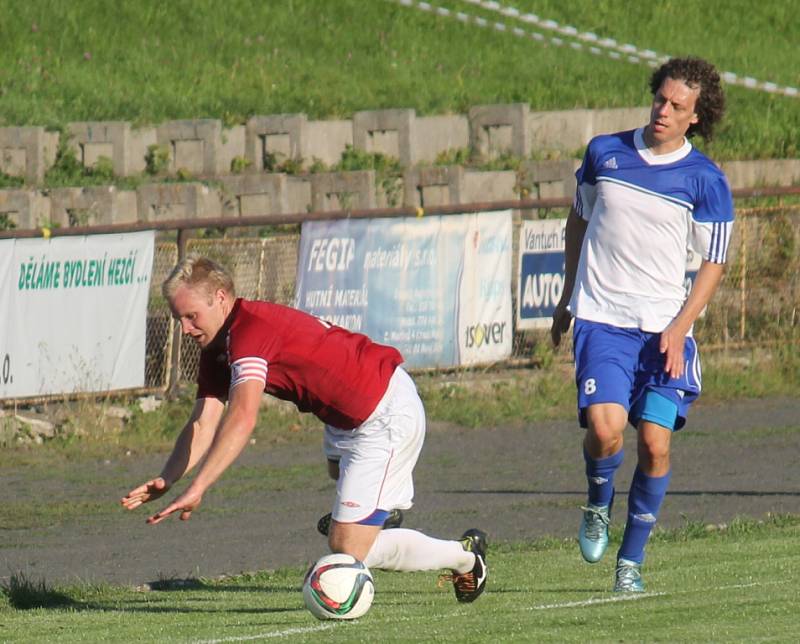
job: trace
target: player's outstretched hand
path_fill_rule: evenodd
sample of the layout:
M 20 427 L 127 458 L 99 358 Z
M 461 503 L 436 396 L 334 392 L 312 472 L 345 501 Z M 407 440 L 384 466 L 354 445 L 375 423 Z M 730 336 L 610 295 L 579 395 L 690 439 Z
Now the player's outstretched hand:
M 148 524 L 154 525 L 162 521 L 170 515 L 176 512 L 180 512 L 180 520 L 185 521 L 191 517 L 191 513 L 199 506 L 202 500 L 202 494 L 192 491 L 191 485 L 185 492 L 178 497 L 169 505 L 161 511 L 147 519 Z
M 171 486 L 164 478 L 158 477 L 147 482 L 133 489 L 121 500 L 121 504 L 128 510 L 133 510 L 145 503 L 159 498 L 169 490 Z
M 556 308 L 553 315 L 553 321 L 551 327 L 551 338 L 554 346 L 558 347 L 560 344 L 562 334 L 567 332 L 569 330 L 572 319 L 571 313 L 570 312 L 565 305 L 563 306 L 559 304 Z

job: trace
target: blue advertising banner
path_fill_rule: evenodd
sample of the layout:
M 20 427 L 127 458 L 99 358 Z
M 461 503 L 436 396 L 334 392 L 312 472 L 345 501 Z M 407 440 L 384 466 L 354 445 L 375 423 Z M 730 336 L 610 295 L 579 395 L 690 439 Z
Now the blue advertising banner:
M 510 355 L 512 341 L 511 298 L 511 211 L 458 216 L 305 222 L 302 228 L 297 276 L 296 307 L 340 326 L 369 335 L 375 341 L 397 347 L 404 356 L 408 367 L 451 366 L 502 359 Z
M 517 328 L 520 330 L 549 327 L 554 310 L 562 294 L 565 256 L 564 247 L 566 219 L 553 220 L 523 221 L 520 231 L 519 246 L 519 286 L 517 316 Z

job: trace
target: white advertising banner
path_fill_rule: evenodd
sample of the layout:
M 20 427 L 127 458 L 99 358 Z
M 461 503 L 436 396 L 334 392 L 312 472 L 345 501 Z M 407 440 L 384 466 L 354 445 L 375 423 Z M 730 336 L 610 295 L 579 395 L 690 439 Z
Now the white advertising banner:
M 459 351 L 458 364 L 469 365 L 504 360 L 511 355 L 513 339 L 511 286 L 512 244 L 512 220 L 510 211 L 483 213 L 464 218 L 467 226 L 464 242 L 462 273 L 459 282 L 457 335 Z
M 136 233 L 43 239 L 20 239 L 0 240 L 0 398 L 103 391 L 144 386 L 146 319 L 154 249 L 154 231 Z
M 375 341 L 396 346 L 404 356 L 407 366 L 414 368 L 466 365 L 502 360 L 510 356 L 513 342 L 511 287 L 512 219 L 510 210 L 465 215 L 386 219 L 351 219 L 303 223 L 298 263 L 296 305 L 303 310 L 340 326 L 369 335 Z

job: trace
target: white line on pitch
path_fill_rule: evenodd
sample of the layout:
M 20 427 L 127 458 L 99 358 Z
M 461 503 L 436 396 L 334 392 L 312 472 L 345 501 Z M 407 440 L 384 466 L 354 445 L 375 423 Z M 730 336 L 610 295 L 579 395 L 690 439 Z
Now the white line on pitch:
M 659 592 L 661 593 L 649 593 L 617 595 L 605 598 L 599 598 L 580 601 L 576 601 L 553 604 L 549 604 L 527 607 L 527 610 L 543 610 L 579 607 L 618 602 L 625 601 L 630 601 L 644 599 L 666 595 L 667 593 Z
M 209 640 L 198 640 L 195 644 L 219 644 L 229 642 L 237 642 L 286 637 L 303 634 L 319 632 L 330 629 L 337 624 L 329 623 L 314 626 L 290 628 L 282 631 L 274 631 L 246 636 L 233 636 L 224 638 Z
M 764 582 L 755 582 L 735 584 L 715 587 L 708 589 L 699 589 L 685 590 L 670 592 L 663 592 L 615 595 L 610 597 L 589 599 L 589 600 L 567 602 L 526 607 L 524 610 L 546 610 L 579 607 L 604 604 L 625 601 L 632 601 L 664 596 L 695 593 L 701 592 L 703 593 L 770 585 L 783 584 L 789 581 L 782 581 Z
M 660 592 L 633 594 L 623 594 L 585 600 L 532 606 L 521 608 L 526 611 L 551 610 L 607 604 L 618 602 L 634 601 L 673 595 L 720 591 L 789 583 L 786 579 L 769 582 L 752 582 L 697 589 L 668 592 Z M 330 629 L 340 623 L 333 622 L 307 627 L 299 627 L 291 628 L 281 631 L 274 631 L 248 636 L 234 636 L 210 640 L 198 640 L 194 644 L 222 644 L 228 642 L 238 642 L 287 637 L 294 635 L 319 632 Z M 419 621 L 407 616 L 393 621 Z

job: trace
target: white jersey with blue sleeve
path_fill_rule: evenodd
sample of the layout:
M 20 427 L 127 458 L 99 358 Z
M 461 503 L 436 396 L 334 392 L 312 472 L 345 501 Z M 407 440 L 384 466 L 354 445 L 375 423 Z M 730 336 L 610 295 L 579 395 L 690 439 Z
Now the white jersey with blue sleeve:
M 578 185 L 574 205 L 577 214 L 588 222 L 569 309 L 575 317 L 650 332 L 661 332 L 679 312 L 687 296 L 684 284 L 688 249 L 695 251 L 705 260 L 716 263 L 725 263 L 734 217 L 733 199 L 725 176 L 714 163 L 685 140 L 682 147 L 669 154 L 655 155 L 646 147 L 642 128 L 593 138 L 576 175 Z

